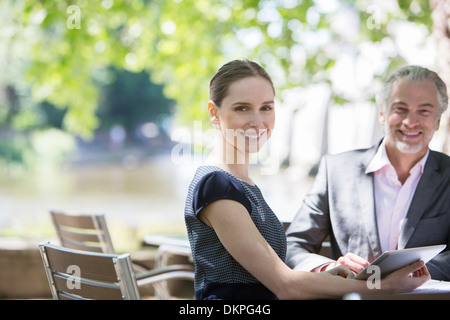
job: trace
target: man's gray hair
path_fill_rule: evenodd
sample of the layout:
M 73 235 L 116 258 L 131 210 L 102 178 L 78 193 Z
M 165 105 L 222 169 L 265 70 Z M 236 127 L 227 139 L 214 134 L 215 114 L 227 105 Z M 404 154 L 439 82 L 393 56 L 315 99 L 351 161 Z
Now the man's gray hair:
M 390 95 L 392 88 L 393 83 L 398 79 L 404 79 L 408 81 L 420 81 L 431 80 L 436 85 L 438 93 L 438 104 L 439 102 L 438 111 L 438 116 L 445 112 L 448 106 L 448 98 L 446 85 L 443 80 L 439 77 L 437 73 L 426 68 L 419 66 L 414 65 L 410 65 L 398 69 L 391 74 L 386 81 L 382 90 L 377 97 L 377 103 L 385 112 L 387 107 L 387 101 Z

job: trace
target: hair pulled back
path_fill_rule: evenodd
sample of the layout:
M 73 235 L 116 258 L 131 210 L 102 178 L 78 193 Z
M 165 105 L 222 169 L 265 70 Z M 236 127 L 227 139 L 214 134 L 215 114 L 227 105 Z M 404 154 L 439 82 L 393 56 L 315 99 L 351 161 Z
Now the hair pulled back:
M 210 98 L 216 106 L 220 107 L 223 100 L 228 95 L 228 89 L 233 82 L 248 77 L 260 76 L 268 80 L 273 87 L 273 83 L 267 72 L 257 63 L 249 60 L 243 59 L 245 60 L 234 60 L 227 63 L 222 66 L 213 77 L 210 82 Z

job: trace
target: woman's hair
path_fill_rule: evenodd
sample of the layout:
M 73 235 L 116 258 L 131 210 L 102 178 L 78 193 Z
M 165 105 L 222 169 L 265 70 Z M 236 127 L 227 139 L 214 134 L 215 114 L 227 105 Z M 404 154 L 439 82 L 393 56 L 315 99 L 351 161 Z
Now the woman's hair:
M 220 107 L 223 100 L 228 95 L 228 89 L 233 82 L 248 77 L 260 76 L 268 80 L 271 84 L 273 89 L 273 83 L 267 72 L 257 63 L 244 59 L 246 60 L 234 60 L 227 63 L 222 66 L 213 77 L 210 82 L 210 98 L 216 106 Z
M 386 81 L 382 90 L 377 99 L 380 106 L 385 112 L 386 110 L 388 101 L 387 101 L 391 93 L 393 83 L 398 79 L 404 79 L 408 81 L 421 81 L 430 80 L 436 85 L 438 93 L 438 102 L 439 104 L 438 109 L 439 115 L 445 112 L 448 106 L 448 101 L 447 90 L 446 85 L 436 72 L 430 70 L 419 66 L 412 65 L 400 68 L 393 73 L 389 77 Z

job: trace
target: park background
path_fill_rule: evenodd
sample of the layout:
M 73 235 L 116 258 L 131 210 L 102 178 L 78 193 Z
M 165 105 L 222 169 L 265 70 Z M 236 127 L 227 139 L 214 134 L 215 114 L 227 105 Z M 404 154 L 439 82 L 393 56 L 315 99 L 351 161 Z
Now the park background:
M 258 184 L 271 207 L 281 220 L 291 220 L 309 189 L 322 154 L 372 146 L 382 137 L 375 97 L 386 77 L 396 68 L 409 64 L 418 64 L 437 71 L 448 84 L 450 80 L 450 0 L 110 0 L 88 1 L 3 0 L 0 4 L 0 239 L 24 239 L 35 242 L 56 237 L 47 210 L 54 209 L 75 213 L 105 213 L 117 252 L 140 249 L 144 235 L 159 233 L 176 234 L 185 233 L 183 210 L 188 185 L 196 167 L 206 158 L 211 142 L 211 128 L 206 113 L 209 80 L 220 65 L 230 60 L 247 58 L 262 64 L 272 77 L 276 88 L 276 128 L 269 145 L 255 158 L 251 168 L 254 181 Z M 431 144 L 432 149 L 450 153 L 449 115 L 447 111 Z

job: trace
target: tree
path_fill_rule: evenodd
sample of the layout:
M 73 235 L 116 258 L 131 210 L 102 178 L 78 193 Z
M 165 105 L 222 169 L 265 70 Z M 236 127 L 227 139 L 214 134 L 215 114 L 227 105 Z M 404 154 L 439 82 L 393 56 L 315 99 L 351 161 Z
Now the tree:
M 177 120 L 190 124 L 193 120 L 206 119 L 205 105 L 208 98 L 208 82 L 217 67 L 227 60 L 246 57 L 260 62 L 273 77 L 279 93 L 278 97 L 283 100 L 283 91 L 291 88 L 306 87 L 314 83 L 327 83 L 333 92 L 331 103 L 340 105 L 356 98 L 342 91 L 338 80 L 332 78 L 337 57 L 344 51 L 350 51 L 357 57 L 364 46 L 373 45 L 376 49 L 388 43 L 393 50 L 384 53 L 384 62 L 369 75 L 375 79 L 359 89 L 359 99 L 372 100 L 378 84 L 395 68 L 405 63 L 407 59 L 397 50 L 392 26 L 405 20 L 422 27 L 425 33 L 430 33 L 432 24 L 429 0 L 401 0 L 395 1 L 343 0 L 326 1 L 302 0 L 118 0 L 88 1 L 11 0 L 3 2 L 5 25 L 11 26 L 13 36 L 7 37 L 12 48 L 20 46 L 27 56 L 23 58 L 22 67 L 16 74 L 23 75 L 30 87 L 34 101 L 45 100 L 68 111 L 64 115 L 63 126 L 68 132 L 88 138 L 99 124 L 96 114 L 99 98 L 98 88 L 95 84 L 103 81 L 106 69 L 112 66 L 134 72 L 148 71 L 153 82 L 163 84 L 165 95 L 177 103 Z M 7 72 L 14 66 L 8 63 Z M 293 110 L 302 106 L 294 105 Z M 11 61 L 15 56 L 9 55 Z
M 144 71 L 137 73 L 112 68 L 108 70 L 112 79 L 101 87 L 101 96 L 98 107 L 97 116 L 102 119 L 101 128 L 107 129 L 116 124 L 121 124 L 128 133 L 132 134 L 137 127 L 147 122 L 154 122 L 159 124 L 166 118 L 172 115 L 172 106 L 173 102 L 167 99 L 163 94 L 163 87 L 152 83 L 148 74 Z
M 447 85 L 447 88 L 450 89 L 450 0 L 430 0 L 430 4 L 432 8 L 433 28 L 433 34 L 436 40 L 438 52 L 437 65 L 439 69 L 439 74 Z M 446 112 L 447 120 L 446 134 L 444 142 L 443 151 L 448 154 L 450 154 L 450 110 Z

